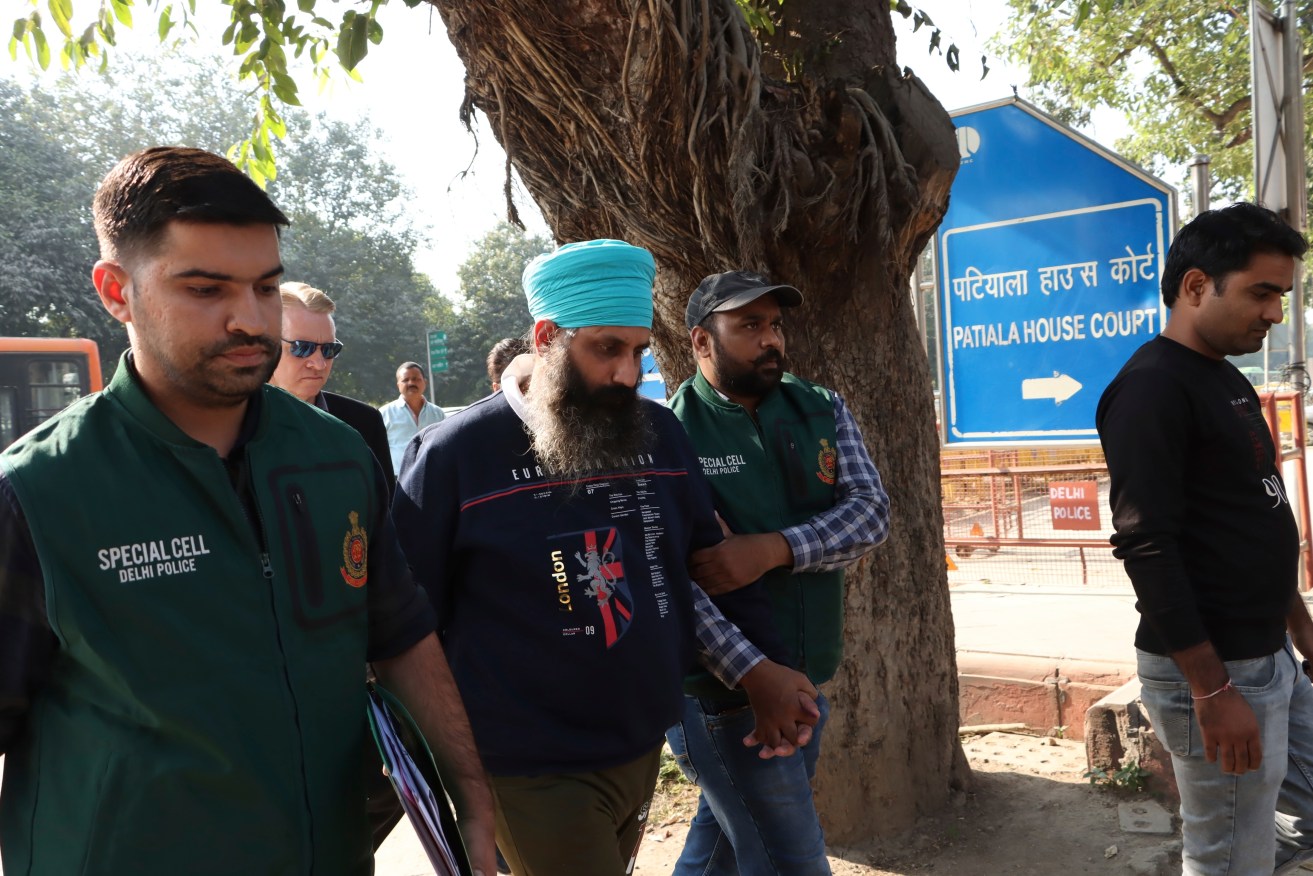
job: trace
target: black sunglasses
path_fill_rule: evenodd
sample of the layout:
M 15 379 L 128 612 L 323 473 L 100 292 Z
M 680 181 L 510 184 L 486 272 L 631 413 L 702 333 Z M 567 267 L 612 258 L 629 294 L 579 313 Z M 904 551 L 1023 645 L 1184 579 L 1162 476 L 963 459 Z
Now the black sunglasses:
M 298 358 L 308 358 L 312 356 L 316 349 L 321 349 L 325 360 L 331 360 L 337 357 L 342 352 L 344 345 L 340 342 L 336 341 L 319 343 L 307 340 L 293 340 L 283 339 L 289 346 L 289 351 L 292 356 Z

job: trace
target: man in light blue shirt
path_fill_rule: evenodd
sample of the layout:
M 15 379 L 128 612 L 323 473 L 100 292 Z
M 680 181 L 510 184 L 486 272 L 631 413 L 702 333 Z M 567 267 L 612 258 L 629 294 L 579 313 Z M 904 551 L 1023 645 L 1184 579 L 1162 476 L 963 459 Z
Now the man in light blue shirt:
M 399 475 L 402 460 L 407 443 L 422 429 L 444 419 L 443 410 L 424 399 L 427 384 L 423 368 L 417 362 L 406 362 L 399 366 L 396 375 L 400 398 L 382 406 L 380 412 L 386 426 L 394 472 Z

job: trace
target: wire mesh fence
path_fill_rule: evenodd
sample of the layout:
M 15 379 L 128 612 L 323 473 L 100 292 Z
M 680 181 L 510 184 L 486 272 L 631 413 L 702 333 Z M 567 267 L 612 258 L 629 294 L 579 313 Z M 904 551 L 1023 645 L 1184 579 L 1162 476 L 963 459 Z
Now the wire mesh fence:
M 1022 586 L 1034 585 L 1131 590 L 1121 562 L 1112 556 L 1109 538 L 1113 533 L 1107 464 L 1099 447 L 1034 447 L 997 449 L 945 448 L 941 454 L 941 489 L 949 585 L 982 583 Z M 1263 409 L 1280 452 L 1291 504 L 1301 531 L 1301 583 L 1306 589 L 1313 578 L 1313 553 L 1310 549 L 1308 488 L 1304 461 L 1306 432 L 1302 407 L 1296 393 L 1281 392 L 1262 394 Z
M 1020 448 L 1000 450 L 945 450 L 940 464 L 945 537 L 950 584 L 984 583 L 1019 585 L 1059 585 L 1129 588 L 1129 582 L 1110 549 L 1111 515 L 1108 505 L 1108 473 L 1099 448 Z

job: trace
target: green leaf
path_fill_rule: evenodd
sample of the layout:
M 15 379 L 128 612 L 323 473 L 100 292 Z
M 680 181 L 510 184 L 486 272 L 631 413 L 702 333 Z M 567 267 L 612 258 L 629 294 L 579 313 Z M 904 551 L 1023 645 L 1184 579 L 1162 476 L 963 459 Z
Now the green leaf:
M 239 30 L 237 38 L 234 45 L 235 52 L 240 54 L 247 52 L 260 36 L 260 31 L 257 25 L 252 21 L 248 20 L 243 22 Z
M 31 31 L 32 36 L 35 44 L 37 53 L 36 58 L 38 63 L 42 70 L 48 69 L 50 61 L 50 51 L 47 39 L 42 29 L 38 27 Z
M 1073 21 L 1073 27 L 1078 28 L 1088 19 L 1091 11 L 1091 5 L 1089 0 L 1082 0 L 1078 4 L 1074 20 Z
M 292 106 L 300 106 L 296 84 L 290 76 L 283 72 L 273 71 L 272 75 L 274 80 L 273 91 L 282 103 Z
M 17 61 L 17 56 L 19 40 L 11 36 L 9 43 L 9 53 L 12 61 Z
M 263 117 L 265 126 L 273 136 L 283 140 L 286 136 L 286 124 L 275 108 L 267 94 L 261 97 L 260 110 Z
M 960 53 L 958 47 L 954 44 L 950 44 L 945 55 L 946 62 L 950 70 L 957 72 L 960 68 Z
M 316 4 L 316 0 L 298 0 L 298 8 L 301 12 L 308 13 L 312 13 Z
M 106 10 L 102 9 L 100 17 L 97 25 L 97 30 L 102 40 L 110 46 L 116 46 L 116 41 L 114 20 L 111 14 Z
M 336 53 L 344 69 L 353 72 L 368 52 L 368 32 L 369 18 L 349 11 L 344 17 L 338 40 Z
M 165 41 L 174 24 L 171 17 L 172 9 L 172 5 L 165 7 L 160 16 L 158 27 L 158 35 L 161 42 Z
M 383 37 L 383 29 L 376 19 L 370 18 L 368 28 L 368 40 L 375 45 L 379 45 Z
M 52 18 L 61 32 L 68 38 L 72 38 L 72 32 L 70 22 L 73 13 L 72 0 L 49 0 L 48 5 Z
M 271 41 L 266 48 L 263 49 L 265 59 L 270 68 L 275 70 L 286 71 L 287 63 L 286 55 L 281 44 L 275 41 Z
M 21 41 L 27 33 L 28 23 L 27 19 L 15 19 L 13 24 L 12 35 L 12 40 L 17 41 Z
M 130 0 L 110 0 L 115 17 L 126 27 L 130 28 L 134 25 L 130 7 Z

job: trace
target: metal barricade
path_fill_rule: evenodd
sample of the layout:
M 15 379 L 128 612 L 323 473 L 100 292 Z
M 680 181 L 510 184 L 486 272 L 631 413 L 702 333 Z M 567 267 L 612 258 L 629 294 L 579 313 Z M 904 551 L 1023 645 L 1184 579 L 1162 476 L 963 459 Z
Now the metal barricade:
M 1130 588 L 1121 563 L 1111 555 L 1112 520 L 1108 500 L 1109 476 L 1100 448 L 1033 447 L 985 450 L 946 448 L 941 452 L 941 494 L 950 585 L 982 582 L 1017 585 L 1062 584 L 1123 589 Z M 1310 512 L 1305 460 L 1306 434 L 1302 399 L 1297 392 L 1261 393 L 1263 411 L 1280 454 L 1287 492 L 1301 535 L 1300 587 L 1307 590 L 1313 579 L 1313 550 L 1310 545 Z

